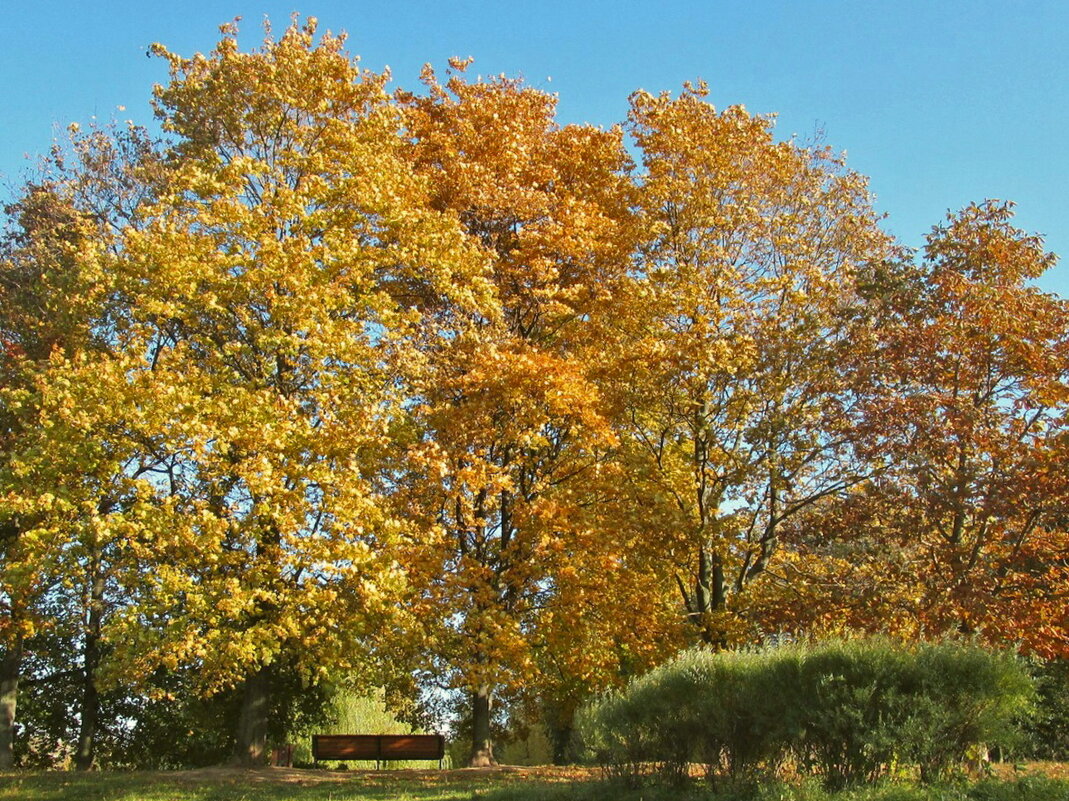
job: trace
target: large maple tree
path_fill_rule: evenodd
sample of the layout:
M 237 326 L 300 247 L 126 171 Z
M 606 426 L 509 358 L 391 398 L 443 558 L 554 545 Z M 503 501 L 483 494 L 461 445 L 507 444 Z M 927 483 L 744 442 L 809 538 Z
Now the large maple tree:
M 492 764 L 491 707 L 495 696 L 537 683 L 537 655 L 547 634 L 542 623 L 559 608 L 561 583 L 582 566 L 596 570 L 599 561 L 587 560 L 591 535 L 577 511 L 587 479 L 596 475 L 614 438 L 599 387 L 606 327 L 613 313 L 612 302 L 626 273 L 631 232 L 629 165 L 620 130 L 556 123 L 555 98 L 513 79 L 467 80 L 466 62 L 454 61 L 444 84 L 429 68 L 424 72 L 425 94 L 402 94 L 413 164 L 431 186 L 433 206 L 455 216 L 483 255 L 493 285 L 495 305 L 488 313 L 455 318 L 455 330 L 429 344 L 427 374 L 417 394 L 423 430 L 412 452 L 416 469 L 409 509 L 418 510 L 433 533 L 411 562 L 426 566 L 422 612 L 430 624 L 423 640 L 430 668 L 470 695 L 473 734 L 472 765 Z M 604 583 L 611 584 L 610 574 L 596 572 Z
M 398 114 L 384 88 L 386 76 L 362 71 L 344 50 L 344 38 L 317 34 L 313 19 L 245 54 L 230 26 L 211 55 L 186 58 L 155 48 L 171 64 L 171 82 L 156 93 L 157 112 L 171 138 L 160 196 L 140 211 L 146 223 L 126 235 L 126 270 L 138 280 L 137 319 L 154 328 L 164 345 L 155 362 L 181 403 L 166 446 L 174 460 L 168 478 L 178 519 L 153 545 L 158 558 L 155 579 L 127 614 L 122 663 L 146 675 L 155 667 L 196 666 L 203 693 L 240 685 L 245 696 L 236 734 L 236 759 L 250 763 L 262 760 L 272 688 L 278 663 L 293 665 L 309 681 L 364 665 L 378 635 L 397 626 L 406 574 L 396 555 L 412 525 L 389 510 L 391 431 L 405 417 L 405 389 L 423 304 L 446 295 L 461 309 L 477 294 L 480 262 L 453 219 L 428 207 L 425 186 L 403 157 Z
M 888 627 L 913 636 L 939 636 L 954 630 L 976 634 L 996 643 L 1017 643 L 1046 657 L 1066 654 L 1066 561 L 1064 452 L 1069 365 L 1069 319 L 1064 301 L 1041 291 L 1031 283 L 1055 263 L 1040 238 L 1014 226 L 1011 204 L 991 201 L 966 207 L 932 230 L 920 258 L 874 275 L 871 283 L 869 393 L 864 404 L 863 442 L 866 458 L 879 466 L 871 486 L 825 508 L 797 531 L 801 545 L 799 569 L 809 572 L 813 601 L 823 621 L 792 613 L 794 625 Z
M 638 300 L 632 304 L 632 339 L 624 342 L 619 375 L 629 397 L 618 421 L 635 506 L 649 530 L 649 541 L 664 554 L 665 569 L 676 573 L 682 604 L 702 641 L 721 647 L 755 636 L 759 622 L 748 618 L 745 593 L 777 559 L 783 525 L 810 505 L 850 487 L 864 478 L 851 439 L 854 398 L 847 388 L 856 275 L 865 264 L 884 258 L 890 244 L 876 224 L 864 178 L 848 170 L 829 149 L 775 141 L 771 119 L 751 115 L 739 106 L 717 111 L 706 99 L 704 86 L 689 86 L 677 97 L 639 93 L 632 97 L 631 123 L 646 169 L 639 192 L 645 234 L 637 262 Z

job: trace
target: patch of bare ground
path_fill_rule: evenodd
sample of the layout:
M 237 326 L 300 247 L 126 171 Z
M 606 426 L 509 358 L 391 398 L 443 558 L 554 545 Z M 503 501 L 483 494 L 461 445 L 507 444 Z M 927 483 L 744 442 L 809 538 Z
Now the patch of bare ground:
M 991 767 L 997 777 L 1001 779 L 1012 779 L 1020 775 L 1035 774 L 1043 775 L 1049 778 L 1056 779 L 1069 780 L 1069 762 L 1035 762 L 1013 763 L 992 763 Z

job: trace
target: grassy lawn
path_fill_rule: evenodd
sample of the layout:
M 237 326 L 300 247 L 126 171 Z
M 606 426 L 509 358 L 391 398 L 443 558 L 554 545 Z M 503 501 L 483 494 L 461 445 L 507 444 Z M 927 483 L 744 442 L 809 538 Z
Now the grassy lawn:
M 568 801 L 669 801 L 673 799 L 713 799 L 728 801 L 742 797 L 732 793 L 715 794 L 700 784 L 686 791 L 647 787 L 632 791 L 602 781 L 597 770 L 567 768 L 503 768 L 490 770 L 346 772 L 279 769 L 246 770 L 216 768 L 193 771 L 159 772 L 112 772 L 87 774 L 30 772 L 0 774 L 0 801 L 218 801 Z M 934 788 L 891 785 L 873 789 L 866 788 L 829 795 L 814 784 L 797 785 L 772 784 L 744 794 L 746 801 L 1069 801 L 1069 773 L 1064 766 L 1040 766 L 1021 776 L 991 779 L 968 785 Z
M 590 798 L 589 791 L 597 789 L 593 772 L 539 769 L 377 771 L 321 771 L 268 768 L 249 770 L 216 768 L 193 771 L 157 772 L 106 772 L 84 775 L 62 772 L 7 773 L 0 776 L 0 801 L 176 801 L 393 801 L 489 801 Z

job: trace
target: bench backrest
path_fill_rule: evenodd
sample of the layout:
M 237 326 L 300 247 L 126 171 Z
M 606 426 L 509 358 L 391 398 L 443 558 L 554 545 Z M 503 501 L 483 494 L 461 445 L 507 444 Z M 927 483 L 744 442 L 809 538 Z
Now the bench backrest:
M 318 760 L 379 760 L 379 735 L 313 735 L 313 759 Z
M 444 737 L 440 735 L 382 735 L 380 739 L 380 751 L 382 759 L 412 759 L 439 760 L 445 757 Z
M 313 759 L 318 760 L 395 760 L 412 759 L 439 760 L 445 757 L 445 739 L 443 735 L 314 735 L 312 739 Z

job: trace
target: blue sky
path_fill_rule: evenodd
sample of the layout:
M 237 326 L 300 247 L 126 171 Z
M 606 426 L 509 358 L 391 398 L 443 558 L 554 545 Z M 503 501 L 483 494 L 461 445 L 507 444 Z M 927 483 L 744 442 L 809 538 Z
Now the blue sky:
M 144 54 L 155 40 L 184 55 L 212 49 L 220 23 L 241 16 L 241 45 L 250 49 L 260 42 L 265 14 L 281 29 L 295 10 L 318 17 L 322 28 L 350 33 L 350 48 L 372 70 L 390 65 L 397 85 L 413 86 L 423 62 L 443 66 L 449 56 L 475 56 L 474 73 L 522 75 L 534 85 L 560 94 L 560 120 L 610 125 L 626 116 L 627 96 L 636 89 L 676 91 L 685 80 L 706 79 L 717 106 L 741 103 L 754 112 L 778 114 L 779 135 L 807 137 L 820 129 L 827 143 L 848 153 L 848 164 L 868 176 L 889 230 L 914 247 L 948 210 L 990 197 L 1017 201 L 1019 226 L 1046 234 L 1048 249 L 1069 255 L 1069 146 L 1069 4 L 1063 0 L 1012 2 L 795 0 L 630 3 L 444 0 L 440 2 L 302 0 L 301 4 L 269 2 L 173 2 L 4 0 L 0 44 L 0 183 L 11 185 L 69 122 L 116 118 L 149 124 L 151 86 L 167 79 L 163 63 Z M 1045 288 L 1069 297 L 1069 258 L 1042 281 Z

